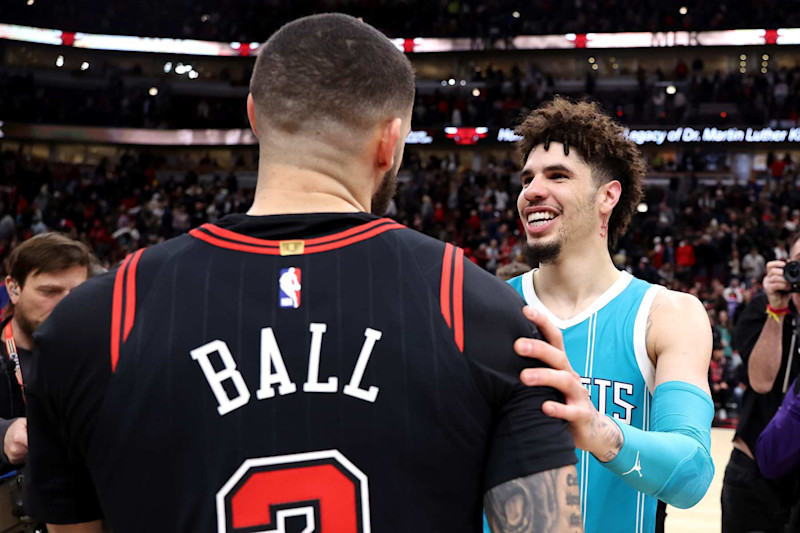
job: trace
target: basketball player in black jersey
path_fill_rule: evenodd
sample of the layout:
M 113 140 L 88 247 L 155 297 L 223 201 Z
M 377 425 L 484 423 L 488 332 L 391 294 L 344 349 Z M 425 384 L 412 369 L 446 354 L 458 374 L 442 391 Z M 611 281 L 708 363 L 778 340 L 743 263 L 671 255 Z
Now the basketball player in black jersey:
M 489 518 L 498 532 L 542 532 L 581 531 L 573 441 L 564 422 L 543 415 L 540 404 L 557 397 L 553 389 L 524 387 L 518 375 L 531 362 L 514 355 L 513 340 L 535 333 L 520 311 L 524 303 L 509 287 L 464 259 L 463 251 L 378 217 L 391 197 L 407 134 L 415 90 L 410 62 L 380 32 L 356 19 L 341 15 L 318 15 L 287 24 L 264 45 L 255 66 L 247 109 L 260 144 L 259 177 L 254 205 L 247 215 L 234 215 L 128 257 L 119 268 L 80 287 L 59 306 L 38 334 L 29 391 L 30 513 L 48 522 L 52 532 L 99 532 L 99 518 L 106 517 L 117 533 L 149 531 L 182 532 L 480 532 L 482 497 L 492 499 Z

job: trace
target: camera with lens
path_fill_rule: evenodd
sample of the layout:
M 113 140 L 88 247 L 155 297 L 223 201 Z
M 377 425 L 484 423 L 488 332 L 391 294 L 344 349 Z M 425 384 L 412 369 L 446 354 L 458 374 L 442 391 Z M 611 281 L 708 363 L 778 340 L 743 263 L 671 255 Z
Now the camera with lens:
M 789 292 L 800 292 L 800 261 L 790 261 L 785 264 L 783 274 L 786 281 L 790 286 Z

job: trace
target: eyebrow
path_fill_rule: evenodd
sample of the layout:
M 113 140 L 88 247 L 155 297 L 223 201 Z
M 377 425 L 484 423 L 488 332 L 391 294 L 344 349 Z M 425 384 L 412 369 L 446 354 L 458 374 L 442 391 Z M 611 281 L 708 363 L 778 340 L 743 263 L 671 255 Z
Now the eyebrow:
M 36 288 L 39 290 L 64 290 L 64 287 L 60 285 L 52 284 L 44 284 L 46 285 L 41 285 Z
M 570 174 L 574 174 L 574 171 L 570 168 L 562 164 L 554 164 L 543 168 L 542 171 L 545 172 L 565 172 Z M 524 168 L 521 172 L 520 176 L 523 177 L 528 176 L 535 173 L 529 168 Z

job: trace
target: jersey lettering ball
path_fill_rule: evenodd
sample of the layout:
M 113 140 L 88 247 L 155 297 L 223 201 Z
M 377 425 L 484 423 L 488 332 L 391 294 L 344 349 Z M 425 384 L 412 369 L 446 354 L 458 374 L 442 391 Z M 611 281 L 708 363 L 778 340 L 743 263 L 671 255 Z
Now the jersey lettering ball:
M 151 531 L 380 533 L 384 532 L 480 532 L 481 498 L 487 489 L 515 478 L 575 463 L 574 447 L 565 424 L 542 415 L 541 402 L 556 398 L 553 390 L 526 388 L 518 380 L 520 370 L 533 363 L 513 354 L 513 340 L 535 333 L 520 312 L 523 301 L 513 290 L 464 259 L 462 250 L 418 234 L 392 221 L 365 214 L 261 217 L 233 216 L 129 257 L 118 270 L 85 283 L 63 301 L 37 335 L 36 362 L 28 393 L 30 444 L 30 513 L 49 522 L 87 521 L 105 515 L 117 533 Z

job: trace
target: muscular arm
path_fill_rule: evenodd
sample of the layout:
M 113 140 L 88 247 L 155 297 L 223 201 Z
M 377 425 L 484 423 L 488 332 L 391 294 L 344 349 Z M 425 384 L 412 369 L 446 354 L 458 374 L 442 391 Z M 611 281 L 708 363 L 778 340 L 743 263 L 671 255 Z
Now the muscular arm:
M 748 362 L 748 380 L 754 391 L 760 394 L 765 394 L 771 390 L 780 368 L 782 359 L 782 339 L 783 323 L 786 317 L 780 317 L 778 322 L 768 315 L 757 341 L 752 350 Z
M 779 317 L 778 321 L 767 315 L 764 320 L 764 325 L 748 359 L 748 380 L 755 393 L 764 394 L 770 391 L 773 386 L 781 365 L 782 355 L 782 338 L 783 324 L 786 317 Z M 777 309 L 786 308 L 789 304 L 789 286 L 783 276 L 784 261 L 771 261 L 766 265 L 767 269 L 763 282 L 764 289 L 767 299 L 767 303 Z
M 522 478 L 517 478 L 497 486 L 486 493 L 484 501 L 488 522 L 492 533 L 578 533 L 583 532 L 577 474 L 576 467 L 571 465 L 538 473 Z
M 653 354 L 656 360 L 655 388 L 668 381 L 680 381 L 692 384 L 709 394 L 708 379 L 708 371 L 712 349 L 712 334 L 707 312 L 697 298 L 685 293 L 670 291 L 661 291 L 655 298 L 648 318 L 646 339 L 648 354 Z
M 52 524 L 47 524 L 47 528 L 50 533 L 101 533 L 102 529 L 100 520 L 76 524 L 64 524 L 60 525 Z

